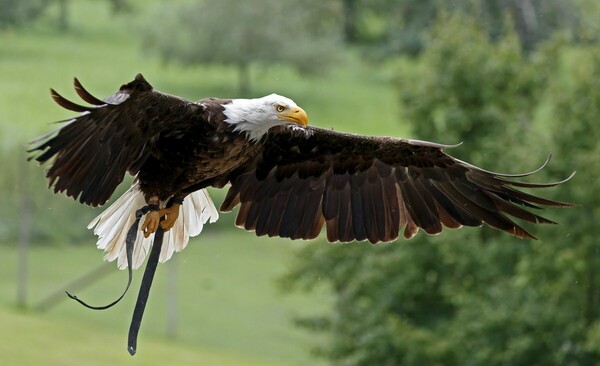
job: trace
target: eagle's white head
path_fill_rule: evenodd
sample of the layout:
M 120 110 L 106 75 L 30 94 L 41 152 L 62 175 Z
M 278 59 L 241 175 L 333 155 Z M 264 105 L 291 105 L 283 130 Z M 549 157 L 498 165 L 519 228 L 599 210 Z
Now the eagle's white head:
M 232 102 L 224 105 L 225 122 L 235 125 L 235 131 L 246 132 L 249 139 L 256 141 L 263 137 L 271 127 L 292 123 L 303 126 L 307 126 L 308 118 L 306 112 L 290 99 L 276 94 L 272 94 L 261 98 L 249 99 L 233 99 Z

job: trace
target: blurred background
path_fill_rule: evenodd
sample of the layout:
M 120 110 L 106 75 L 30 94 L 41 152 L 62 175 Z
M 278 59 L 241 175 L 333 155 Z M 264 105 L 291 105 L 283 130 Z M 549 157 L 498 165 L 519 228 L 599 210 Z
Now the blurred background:
M 596 0 L 418 0 L 218 0 L 157 1 L 127 0 L 0 0 L 0 146 L 2 205 L 0 231 L 0 364 L 7 365 L 166 365 L 594 365 L 600 363 L 600 161 L 600 3 Z M 107 96 L 140 71 L 156 89 L 194 100 L 206 97 L 258 97 L 275 92 L 292 98 L 308 112 L 311 124 L 350 132 L 425 139 L 450 144 L 465 142 L 449 153 L 490 170 L 515 173 L 533 170 L 552 152 L 551 165 L 531 180 L 556 181 L 578 171 L 573 181 L 542 193 L 548 198 L 578 203 L 576 208 L 552 210 L 543 214 L 561 225 L 528 227 L 540 240 L 526 242 L 486 228 L 454 230 L 433 238 L 421 233 L 413 240 L 373 246 L 365 243 L 327 244 L 323 238 L 310 242 L 260 238 L 233 227 L 234 214 L 225 214 L 169 262 L 159 266 L 140 333 L 138 354 L 132 359 L 126 351 L 126 336 L 138 288 L 134 286 L 124 301 L 108 311 L 94 312 L 68 300 L 63 291 L 69 289 L 94 304 L 105 303 L 117 296 L 126 282 L 126 273 L 103 261 L 87 223 L 100 212 L 48 191 L 43 169 L 26 162 L 28 140 L 55 127 L 51 122 L 73 117 L 50 100 L 49 87 L 74 100 L 71 79 L 76 75 L 93 95 Z M 220 205 L 224 192 L 212 190 L 213 200 Z M 133 282 L 139 284 L 143 272 L 137 271 Z M 114 198 L 127 188 L 126 181 Z

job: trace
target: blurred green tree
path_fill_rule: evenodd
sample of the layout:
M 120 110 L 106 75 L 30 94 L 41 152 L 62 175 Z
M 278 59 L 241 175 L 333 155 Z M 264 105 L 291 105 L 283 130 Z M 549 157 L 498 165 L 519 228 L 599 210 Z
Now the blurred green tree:
M 544 243 L 518 240 L 486 228 L 447 231 L 439 237 L 418 236 L 410 242 L 372 247 L 364 244 L 313 246 L 300 252 L 296 266 L 283 280 L 285 287 L 310 289 L 321 284 L 331 288 L 335 298 L 335 306 L 330 313 L 300 319 L 300 324 L 315 332 L 328 335 L 331 341 L 319 344 L 317 352 L 338 365 L 469 365 L 596 364 L 599 360 L 600 323 L 596 321 L 600 293 L 598 271 L 600 248 L 596 246 L 598 230 L 591 227 L 597 214 L 592 209 L 585 225 L 581 223 L 581 211 L 573 209 L 566 213 L 572 218 L 557 231 L 544 227 Z M 508 26 L 492 41 L 489 30 L 472 17 L 459 13 L 441 13 L 436 24 L 425 38 L 425 49 L 415 62 L 404 62 L 398 80 L 398 89 L 406 119 L 411 121 L 415 137 L 448 143 L 466 141 L 452 153 L 486 168 L 515 171 L 531 167 L 543 151 L 555 140 L 560 145 L 558 153 L 566 164 L 557 170 L 565 175 L 573 169 L 573 161 L 589 167 L 598 153 L 597 128 L 591 126 L 599 117 L 600 95 L 597 74 L 600 70 L 600 53 L 575 52 L 571 57 L 573 69 L 557 78 L 557 55 L 569 52 L 570 46 L 553 40 L 537 52 L 526 56 L 514 27 Z M 563 194 L 566 200 L 580 199 L 587 201 L 596 188 L 572 194 L 576 182 L 570 182 Z M 539 114 L 544 116 L 553 115 L 558 122 L 536 121 Z M 551 129 L 554 125 L 560 138 L 553 140 Z M 594 182 L 598 168 L 588 178 Z M 591 234 L 575 234 L 580 229 Z M 574 120 L 566 126 L 564 120 Z
M 600 179 L 600 165 L 597 160 L 600 155 L 600 79 L 600 44 L 593 42 L 570 48 L 568 52 L 557 53 L 560 43 L 549 46 L 548 58 L 555 59 L 555 74 L 561 77 L 553 78 L 548 91 L 549 114 L 556 132 L 553 140 L 557 153 L 569 159 L 561 159 L 557 169 L 562 175 L 577 169 L 576 184 L 560 188 L 561 197 L 572 200 L 581 206 L 574 212 L 569 210 L 562 221 L 561 232 L 557 232 L 554 248 L 540 247 L 539 263 L 532 263 L 545 278 L 561 283 L 561 287 L 545 289 L 555 299 L 568 299 L 568 301 L 555 301 L 549 305 L 571 318 L 564 331 L 569 340 L 575 339 L 581 342 L 570 344 L 572 353 L 576 355 L 587 354 L 588 358 L 583 360 L 590 364 L 599 363 L 600 345 L 600 276 L 600 230 L 597 221 L 600 216 L 600 187 L 596 184 Z M 599 8 L 596 2 L 596 15 L 600 17 Z M 528 280 L 534 280 L 531 275 Z
M 16 25 L 20 25 L 34 20 L 42 14 L 48 4 L 48 0 L 0 0 L 0 28 Z
M 426 0 L 417 1 L 405 0 L 343 0 L 345 40 L 352 44 L 363 46 L 367 55 L 377 58 L 393 57 L 399 53 L 417 54 L 422 50 L 426 30 L 431 27 L 440 11 L 453 12 L 469 12 L 480 19 L 482 23 L 488 24 L 487 31 L 492 38 L 498 37 L 502 31 L 504 15 L 510 15 L 514 20 L 513 25 L 524 49 L 532 49 L 540 42 L 548 38 L 554 31 L 563 29 L 574 30 L 584 15 L 580 13 L 576 3 L 565 0 L 495 0 L 483 1 L 461 0 L 448 1 Z
M 123 13 L 130 13 L 133 9 L 132 5 L 127 1 L 129 0 L 108 0 L 111 4 L 111 10 L 114 14 Z
M 248 95 L 250 87 L 250 78 L 249 71 L 252 64 L 261 64 L 265 65 L 280 64 L 292 65 L 302 72 L 312 73 L 323 71 L 339 51 L 339 33 L 337 27 L 333 26 L 329 20 L 330 8 L 323 2 L 312 0 L 300 3 L 290 0 L 263 0 L 242 2 L 233 0 L 210 0 L 194 2 L 182 5 L 168 4 L 144 32 L 144 47 L 159 54 L 164 61 L 176 61 L 184 64 L 205 63 L 232 65 L 239 70 L 239 87 L 241 95 Z

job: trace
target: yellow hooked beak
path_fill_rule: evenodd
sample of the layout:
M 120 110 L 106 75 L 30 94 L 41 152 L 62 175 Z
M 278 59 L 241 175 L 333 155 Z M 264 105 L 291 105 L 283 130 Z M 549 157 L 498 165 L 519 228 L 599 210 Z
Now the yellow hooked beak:
M 288 121 L 304 126 L 307 126 L 308 122 L 308 117 L 306 113 L 302 108 L 298 107 L 294 107 L 286 110 L 282 112 L 277 114 L 277 116 Z

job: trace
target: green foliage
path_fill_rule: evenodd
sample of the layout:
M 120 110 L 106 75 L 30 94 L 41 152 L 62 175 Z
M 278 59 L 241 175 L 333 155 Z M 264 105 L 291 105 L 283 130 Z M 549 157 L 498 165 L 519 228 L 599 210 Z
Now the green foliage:
M 16 25 L 21 25 L 32 21 L 41 15 L 49 2 L 46 0 L 0 0 L 0 28 Z
M 413 134 L 420 138 L 449 143 L 464 141 L 464 145 L 451 151 L 456 156 L 489 169 L 517 172 L 532 166 L 551 145 L 559 163 L 553 161 L 551 175 L 565 177 L 574 169 L 583 170 L 582 174 L 553 193 L 568 200 L 584 203 L 583 207 L 547 214 L 563 224 L 558 227 L 535 227 L 535 231 L 544 242 L 521 241 L 485 228 L 447 231 L 438 237 L 417 236 L 412 242 L 374 246 L 360 244 L 324 246 L 307 249 L 300 253 L 295 269 L 283 281 L 288 286 L 307 289 L 324 285 L 332 290 L 336 299 L 332 313 L 305 318 L 301 323 L 314 332 L 332 336 L 332 342 L 319 346 L 317 352 L 337 365 L 472 365 L 595 364 L 600 361 L 598 310 L 600 306 L 600 251 L 596 221 L 599 193 L 595 184 L 587 187 L 580 182 L 596 182 L 600 171 L 597 165 L 600 109 L 600 48 L 597 44 L 575 47 L 558 37 L 543 45 L 538 52 L 525 55 L 515 32 L 509 26 L 492 42 L 488 29 L 467 15 L 442 14 L 426 38 L 426 46 L 418 60 L 402 62 L 397 83 L 404 117 L 412 123 Z
M 489 39 L 487 30 L 474 18 L 459 14 L 443 13 L 427 37 L 427 47 L 417 61 L 417 66 L 401 69 L 398 78 L 398 88 L 406 119 L 412 122 L 414 131 L 419 138 L 450 143 L 466 142 L 461 157 L 478 164 L 493 163 L 496 169 L 505 168 L 515 169 L 514 157 L 520 155 L 519 146 L 524 143 L 535 112 L 530 106 L 537 104 L 546 78 L 543 72 L 523 54 L 516 34 L 509 25 L 501 38 L 494 42 Z M 515 147 L 507 152 L 505 145 L 494 143 L 500 138 Z M 526 163 L 528 159 L 521 159 L 519 164 Z
M 179 5 L 170 3 L 163 8 L 145 32 L 144 47 L 159 54 L 165 61 L 175 61 L 185 64 L 203 63 L 231 65 L 240 70 L 240 92 L 248 94 L 248 68 L 253 64 L 271 65 L 282 64 L 291 65 L 304 72 L 321 72 L 333 59 L 338 48 L 338 36 L 327 22 L 328 10 L 317 1 L 312 1 L 308 4 L 289 0 L 262 0 L 258 1 L 208 0 Z
M 353 43 L 364 47 L 367 56 L 378 58 L 392 57 L 400 53 L 416 55 L 421 51 L 427 41 L 424 36 L 433 25 L 440 12 L 458 13 L 467 11 L 487 26 L 486 33 L 493 38 L 501 37 L 504 27 L 504 17 L 509 14 L 514 21 L 513 26 L 523 48 L 531 50 L 557 30 L 567 30 L 577 32 L 587 16 L 580 4 L 562 0 L 488 0 L 484 1 L 462 0 L 445 1 L 433 0 L 344 0 L 345 8 L 350 10 L 350 18 L 345 21 L 352 22 L 352 26 L 346 25 L 345 29 L 351 29 L 355 32 L 350 39 Z M 586 4 L 585 9 L 591 7 Z M 590 0 L 578 0 L 581 2 Z
M 600 321 L 600 243 L 598 239 L 600 232 L 597 221 L 600 216 L 600 189 L 596 183 L 600 178 L 600 171 L 597 158 L 600 154 L 600 126 L 597 122 L 600 118 L 600 45 L 595 43 L 578 47 L 557 57 L 557 71 L 562 77 L 554 79 L 548 92 L 553 120 L 553 125 L 557 132 L 554 141 L 561 156 L 568 156 L 557 169 L 563 176 L 577 169 L 575 180 L 579 184 L 561 187 L 561 195 L 564 199 L 569 198 L 580 205 L 579 212 L 567 212 L 562 226 L 568 233 L 568 238 L 562 237 L 557 241 L 558 245 L 553 252 L 547 250 L 543 252 L 543 259 L 549 261 L 556 257 L 561 259 L 555 268 L 544 268 L 546 275 L 555 277 L 572 285 L 557 290 L 558 294 L 571 298 L 580 311 L 578 325 L 574 330 L 585 345 L 584 349 L 594 354 L 598 354 L 600 350 L 597 346 L 599 340 L 597 331 Z

